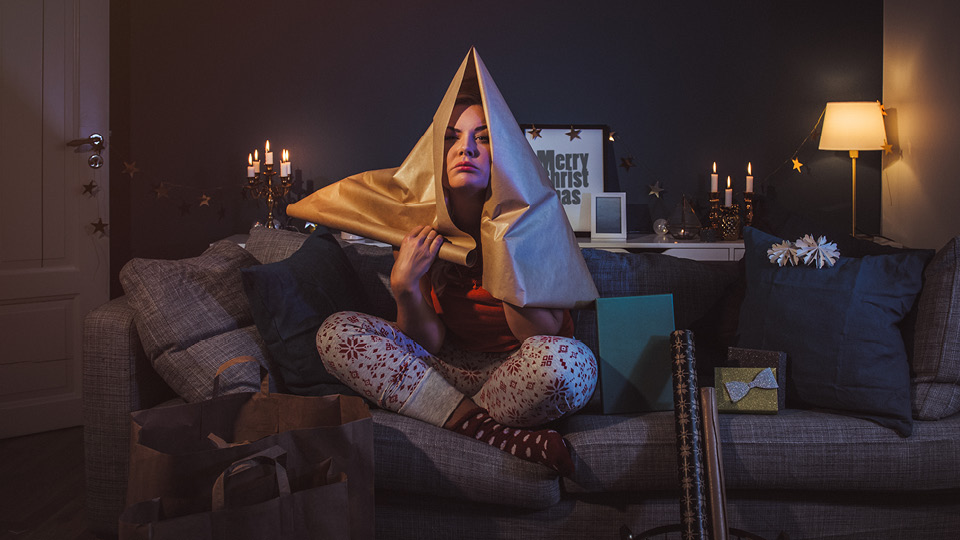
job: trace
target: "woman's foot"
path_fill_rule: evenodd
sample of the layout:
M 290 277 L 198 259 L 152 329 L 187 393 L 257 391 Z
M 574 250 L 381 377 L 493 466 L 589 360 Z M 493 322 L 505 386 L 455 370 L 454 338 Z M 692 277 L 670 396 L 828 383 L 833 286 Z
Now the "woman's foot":
M 550 429 L 536 430 L 514 428 L 500 424 L 491 417 L 488 412 L 479 407 L 475 407 L 465 415 L 454 415 L 458 420 L 448 421 L 445 427 L 454 431 L 474 438 L 525 460 L 543 464 L 557 471 L 563 476 L 569 476 L 573 471 L 573 462 L 566 442 L 559 432 Z

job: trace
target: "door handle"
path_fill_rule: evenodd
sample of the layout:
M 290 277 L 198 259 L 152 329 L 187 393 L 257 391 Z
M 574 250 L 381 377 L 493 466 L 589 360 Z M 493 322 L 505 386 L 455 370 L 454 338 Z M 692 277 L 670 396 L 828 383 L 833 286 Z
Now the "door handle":
M 92 146 L 94 153 L 88 159 L 88 166 L 95 169 L 101 168 L 104 163 L 101 153 L 105 147 L 102 135 L 93 132 L 90 136 L 84 139 L 75 139 L 67 142 L 67 145 L 73 147 L 88 145 Z

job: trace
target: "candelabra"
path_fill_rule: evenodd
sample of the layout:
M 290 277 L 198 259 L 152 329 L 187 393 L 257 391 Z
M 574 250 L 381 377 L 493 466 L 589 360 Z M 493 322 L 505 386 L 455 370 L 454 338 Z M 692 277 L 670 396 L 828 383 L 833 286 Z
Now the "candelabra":
M 744 205 L 744 217 L 743 226 L 752 226 L 754 216 L 753 201 L 753 192 L 748 191 L 743 193 Z
M 274 168 L 273 154 L 270 150 L 270 144 L 268 139 L 265 148 L 265 170 L 261 171 L 258 150 L 248 156 L 247 183 L 244 189 L 255 199 L 266 199 L 267 215 L 265 226 L 269 228 L 276 228 L 274 222 L 274 209 L 276 202 L 287 194 L 291 188 L 290 173 L 291 169 L 288 151 L 283 149 L 279 171 Z M 274 177 L 279 174 L 280 178 L 277 181 Z

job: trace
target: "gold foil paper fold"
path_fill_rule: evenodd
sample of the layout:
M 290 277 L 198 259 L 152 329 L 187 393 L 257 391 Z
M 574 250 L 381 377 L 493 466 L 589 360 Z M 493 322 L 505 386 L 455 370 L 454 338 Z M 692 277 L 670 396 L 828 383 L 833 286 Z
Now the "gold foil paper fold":
M 484 106 L 492 154 L 489 195 L 482 210 L 480 239 L 483 265 L 483 285 L 494 297 L 518 306 L 565 308 L 581 307 L 593 301 L 598 294 L 558 197 L 544 170 L 476 51 L 471 49 L 447 90 L 430 126 L 399 168 L 368 171 L 336 182 L 287 207 L 288 215 L 397 246 L 405 235 L 417 225 L 431 225 L 446 239 L 438 257 L 458 264 L 472 266 L 477 258 L 477 247 L 472 237 L 457 228 L 450 217 L 443 193 L 444 135 L 458 94 L 465 89 L 480 93 Z

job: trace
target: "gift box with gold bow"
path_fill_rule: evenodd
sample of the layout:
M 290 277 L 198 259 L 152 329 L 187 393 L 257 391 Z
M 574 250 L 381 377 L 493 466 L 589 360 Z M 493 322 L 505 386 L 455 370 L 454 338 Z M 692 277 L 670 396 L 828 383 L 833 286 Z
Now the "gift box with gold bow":
M 715 381 L 717 405 L 718 411 L 722 413 L 746 413 L 777 414 L 779 409 L 778 400 L 778 386 L 775 368 L 742 368 L 720 367 L 715 369 Z
M 777 391 L 778 395 L 778 404 L 780 409 L 785 408 L 786 386 L 786 372 L 787 357 L 786 353 L 779 351 L 774 351 L 729 347 L 726 361 L 722 366 L 741 368 L 762 368 L 771 367 L 776 376 L 779 387 Z

